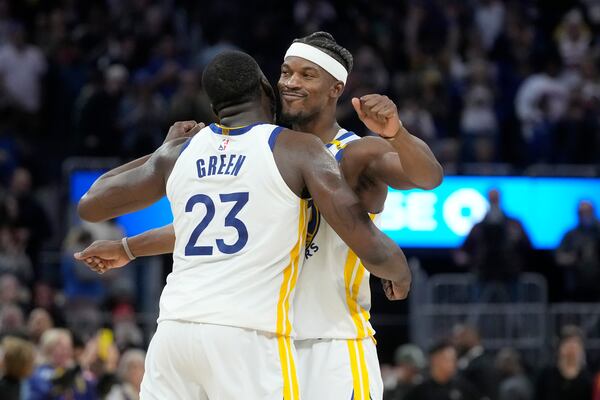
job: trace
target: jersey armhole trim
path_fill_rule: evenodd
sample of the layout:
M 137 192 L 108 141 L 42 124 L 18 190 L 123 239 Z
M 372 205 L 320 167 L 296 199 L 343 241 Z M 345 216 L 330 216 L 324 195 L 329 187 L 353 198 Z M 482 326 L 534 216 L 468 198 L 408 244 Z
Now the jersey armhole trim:
M 271 150 L 273 152 L 275 144 L 279 135 L 282 131 L 284 128 L 280 126 L 277 126 L 272 132 L 269 137 L 268 143 Z
M 192 137 L 190 137 L 184 142 L 180 150 L 179 155 L 180 157 L 181 155 L 189 145 L 191 143 Z

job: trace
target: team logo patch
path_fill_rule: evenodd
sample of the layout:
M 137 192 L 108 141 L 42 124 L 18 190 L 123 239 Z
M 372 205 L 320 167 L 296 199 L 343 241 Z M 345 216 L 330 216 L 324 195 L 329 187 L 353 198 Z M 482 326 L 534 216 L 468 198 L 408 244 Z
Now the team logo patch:
M 230 139 L 227 138 L 223 139 L 223 140 L 218 148 L 219 151 L 225 151 L 229 145 Z

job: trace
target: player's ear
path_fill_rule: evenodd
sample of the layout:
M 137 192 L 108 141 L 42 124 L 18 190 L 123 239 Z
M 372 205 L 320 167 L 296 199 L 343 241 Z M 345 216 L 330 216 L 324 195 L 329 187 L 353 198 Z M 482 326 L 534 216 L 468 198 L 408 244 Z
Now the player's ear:
M 331 86 L 330 91 L 330 96 L 333 98 L 338 98 L 342 95 L 345 86 L 343 82 L 339 81 L 337 81 Z
M 271 101 L 275 99 L 275 96 L 273 88 L 269 82 L 266 78 L 267 77 L 262 76 L 260 80 L 260 84 L 262 89 L 267 96 Z
M 264 75 L 263 74 L 260 81 L 261 89 L 266 97 L 268 104 L 270 113 L 274 116 L 272 117 L 275 118 L 276 110 L 276 100 L 275 93 L 273 88 Z

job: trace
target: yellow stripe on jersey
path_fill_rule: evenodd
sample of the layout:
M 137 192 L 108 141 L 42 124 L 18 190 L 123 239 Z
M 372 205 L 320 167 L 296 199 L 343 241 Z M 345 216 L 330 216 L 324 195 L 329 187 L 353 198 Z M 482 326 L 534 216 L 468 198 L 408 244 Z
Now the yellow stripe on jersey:
M 216 123 L 215 124 L 216 126 L 222 129 L 232 130 L 241 129 L 246 127 L 250 125 L 245 125 L 233 127 L 227 127 L 223 125 Z
M 368 319 L 362 319 L 370 317 L 367 312 L 358 304 L 358 295 L 360 287 L 365 271 L 364 267 L 354 252 L 349 249 L 344 268 L 344 275 L 346 295 L 346 299 L 350 315 L 355 325 L 358 339 L 361 339 L 372 335 L 372 331 L 366 327 Z
M 352 340 L 347 340 L 348 349 L 350 361 L 351 370 L 353 378 L 353 400 L 370 400 L 370 392 L 368 372 L 367 368 L 362 339 L 354 339 Z
M 295 400 L 299 399 L 299 388 L 290 337 L 292 330 L 292 326 L 289 319 L 290 299 L 298 278 L 300 253 L 304 245 L 304 239 L 306 235 L 306 219 L 307 205 L 305 200 L 300 200 L 300 205 L 298 231 L 298 236 L 296 244 L 290 253 L 290 260 L 288 266 L 284 269 L 282 282 L 277 307 L 277 323 L 276 330 L 278 337 L 278 345 L 284 385 L 284 400 Z
M 358 301 L 359 292 L 366 270 L 364 266 L 353 251 L 349 249 L 344 268 L 344 277 L 347 303 L 350 314 L 356 328 L 357 334 L 357 338 L 360 339 L 371 336 L 375 333 L 368 323 L 370 316 L 369 312 L 360 305 Z M 372 220 L 377 216 L 374 214 L 369 214 Z
M 279 335 L 290 336 L 292 328 L 289 318 L 289 310 L 290 306 L 289 299 L 297 281 L 299 266 L 299 258 L 306 234 L 306 220 L 307 204 L 306 200 L 301 200 L 300 206 L 298 232 L 297 241 L 294 247 L 290 253 L 290 259 L 289 263 L 285 269 L 283 275 L 283 281 L 281 286 L 277 308 L 277 320 L 276 333 Z

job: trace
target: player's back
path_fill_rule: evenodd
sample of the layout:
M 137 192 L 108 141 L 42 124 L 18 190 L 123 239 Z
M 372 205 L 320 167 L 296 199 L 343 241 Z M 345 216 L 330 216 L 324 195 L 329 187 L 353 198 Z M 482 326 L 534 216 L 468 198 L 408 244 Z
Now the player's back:
M 195 135 L 184 147 L 167 181 L 167 193 L 174 217 L 174 226 L 176 237 L 173 268 L 161 297 L 159 320 L 178 320 L 240 327 L 286 335 L 291 335 L 290 307 L 294 288 L 302 262 L 306 224 L 306 202 L 298 197 L 288 186 L 280 174 L 272 154 L 272 133 L 278 127 L 268 124 L 257 124 L 245 127 L 229 129 L 212 124 Z

